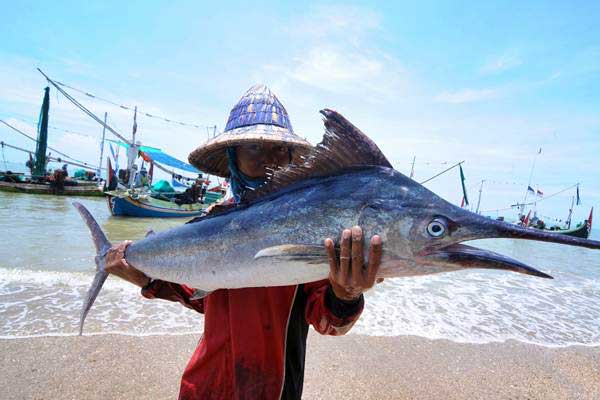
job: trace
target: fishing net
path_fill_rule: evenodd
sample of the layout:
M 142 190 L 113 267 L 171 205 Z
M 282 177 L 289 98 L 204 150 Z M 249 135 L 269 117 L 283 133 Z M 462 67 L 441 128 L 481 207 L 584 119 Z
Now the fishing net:
M 169 182 L 165 180 L 160 180 L 152 186 L 152 190 L 156 192 L 174 192 L 173 188 Z

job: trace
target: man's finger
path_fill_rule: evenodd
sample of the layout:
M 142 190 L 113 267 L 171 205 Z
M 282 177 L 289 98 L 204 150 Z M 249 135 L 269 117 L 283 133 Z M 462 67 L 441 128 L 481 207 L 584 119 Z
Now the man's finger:
M 363 274 L 363 263 L 364 265 L 363 256 L 363 236 L 362 229 L 358 226 L 353 226 L 351 232 L 352 237 L 351 262 L 351 271 L 352 281 L 354 285 L 360 285 L 364 279 Z
M 340 259 L 339 278 L 338 283 L 346 285 L 350 276 L 351 247 L 351 230 L 346 229 L 342 232 L 340 255 Z
M 330 269 L 330 273 L 333 278 L 337 277 L 339 272 L 339 268 L 337 260 L 337 257 L 333 240 L 329 238 L 324 240 L 324 245 L 327 253 Z
M 373 285 L 381 263 L 382 253 L 382 241 L 379 235 L 374 235 L 371 239 L 370 245 L 369 256 L 369 262 L 367 276 L 367 280 L 370 288 Z

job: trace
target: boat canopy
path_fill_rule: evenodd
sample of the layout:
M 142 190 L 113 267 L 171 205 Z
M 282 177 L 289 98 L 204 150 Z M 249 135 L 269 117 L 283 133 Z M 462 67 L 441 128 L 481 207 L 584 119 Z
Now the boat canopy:
M 139 146 L 139 150 L 147 155 L 153 161 L 162 165 L 166 165 L 181 170 L 197 174 L 202 173 L 198 169 L 187 163 L 165 153 L 160 149 L 152 147 L 146 146 Z M 109 140 L 112 142 L 122 147 L 127 148 L 130 146 L 126 143 L 119 141 Z

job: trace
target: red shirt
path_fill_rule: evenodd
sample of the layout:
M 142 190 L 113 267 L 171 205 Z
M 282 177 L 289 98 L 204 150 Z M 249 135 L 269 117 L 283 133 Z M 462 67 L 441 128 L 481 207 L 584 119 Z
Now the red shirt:
M 342 335 L 349 331 L 362 312 L 364 301 L 362 297 L 355 302 L 347 303 L 336 298 L 327 280 L 296 286 L 234 289 L 220 289 L 199 300 L 189 300 L 194 290 L 186 286 L 155 280 L 141 291 L 146 298 L 160 298 L 178 302 L 205 315 L 204 334 L 183 374 L 179 399 L 300 399 L 302 391 L 306 340 L 309 323 L 321 334 Z

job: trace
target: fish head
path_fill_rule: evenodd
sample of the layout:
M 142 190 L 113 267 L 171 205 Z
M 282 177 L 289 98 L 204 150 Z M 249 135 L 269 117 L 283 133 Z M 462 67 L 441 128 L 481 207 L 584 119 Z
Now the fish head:
M 540 241 L 596 249 L 600 249 L 600 241 L 588 240 L 529 228 L 525 228 L 479 215 L 451 204 L 433 193 L 418 183 L 393 170 L 389 175 L 388 184 L 378 186 L 386 188 L 384 194 L 374 202 L 366 212 L 373 215 L 362 219 L 370 221 L 371 232 L 380 232 L 384 242 L 384 257 L 382 263 L 382 276 L 397 276 L 420 275 L 474 268 L 494 269 L 512 271 L 544 278 L 552 278 L 551 276 L 512 258 L 487 250 L 464 244 L 464 242 L 481 239 L 502 238 Z

